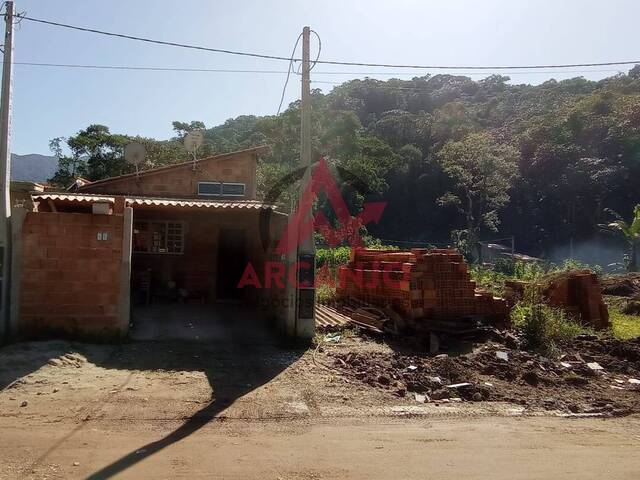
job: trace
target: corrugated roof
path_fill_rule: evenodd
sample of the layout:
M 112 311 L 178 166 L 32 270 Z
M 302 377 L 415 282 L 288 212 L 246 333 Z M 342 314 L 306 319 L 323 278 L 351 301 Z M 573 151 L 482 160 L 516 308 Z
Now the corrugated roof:
M 139 197 L 126 197 L 127 204 L 133 206 L 144 206 L 188 208 L 194 208 L 198 209 L 202 208 L 225 209 L 258 209 L 276 209 L 275 205 L 253 200 L 226 201 L 222 200 L 202 200 L 161 198 Z
M 128 178 L 142 177 L 143 176 L 159 173 L 170 170 L 193 165 L 193 161 L 189 159 L 189 161 L 173 164 L 141 171 L 137 173 L 132 173 L 98 180 L 78 187 L 78 190 L 82 190 L 92 188 L 96 186 Z M 220 160 L 226 158 L 248 153 L 252 153 L 256 154 L 265 152 L 269 150 L 269 146 L 265 145 L 261 145 L 241 150 L 212 156 L 195 160 L 199 163 L 212 160 Z
M 276 210 L 276 205 L 253 200 L 214 200 L 159 198 L 146 197 L 125 197 L 126 204 L 133 207 L 137 206 L 160 207 L 170 207 L 192 209 L 233 209 L 256 210 L 267 209 Z M 59 193 L 37 194 L 32 194 L 33 200 L 55 200 L 76 203 L 90 202 L 93 203 L 99 202 L 114 203 L 116 197 L 108 196 L 74 193 Z
M 39 194 L 41 193 L 36 193 L 31 195 L 34 200 L 57 200 L 73 202 L 93 202 L 91 203 L 99 202 L 114 203 L 116 197 L 110 196 L 83 194 L 47 193 Z

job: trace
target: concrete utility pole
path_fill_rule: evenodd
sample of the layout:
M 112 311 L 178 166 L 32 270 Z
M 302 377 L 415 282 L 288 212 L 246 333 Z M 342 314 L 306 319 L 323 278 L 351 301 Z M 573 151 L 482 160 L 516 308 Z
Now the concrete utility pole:
M 2 289 L 0 301 L 0 340 L 4 339 L 7 333 L 7 328 L 9 320 L 10 304 L 11 264 L 11 210 L 10 187 L 11 154 L 10 149 L 11 107 L 12 64 L 13 54 L 13 33 L 14 1 L 7 1 L 6 6 L 4 51 L 0 114 L 0 200 L 2 212 L 0 216 L 0 248 L 2 252 Z
M 297 338 L 312 338 L 315 332 L 315 247 L 313 235 L 306 239 L 298 238 L 298 262 L 309 267 L 301 268 L 298 277 L 299 283 L 311 282 L 311 286 L 298 286 L 297 291 L 296 321 L 295 332 Z M 300 189 L 300 196 L 302 196 L 305 188 L 311 180 L 311 105 L 310 82 L 310 29 L 307 25 L 303 30 L 302 39 L 302 81 L 301 104 L 301 166 L 307 168 Z M 314 212 L 301 212 L 312 217 Z

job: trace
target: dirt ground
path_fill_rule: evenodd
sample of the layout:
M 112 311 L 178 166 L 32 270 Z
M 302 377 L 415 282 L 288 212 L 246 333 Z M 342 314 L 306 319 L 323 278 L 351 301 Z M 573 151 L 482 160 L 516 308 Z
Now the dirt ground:
M 529 413 L 544 411 L 569 414 L 596 414 L 610 416 L 621 416 L 640 412 L 640 338 L 625 341 L 611 338 L 583 335 L 562 348 L 563 353 L 557 358 L 548 358 L 536 353 L 519 349 L 514 344 L 511 348 L 503 342 L 489 341 L 472 347 L 468 353 L 453 355 L 444 354 L 433 357 L 416 354 L 414 347 L 399 344 L 391 351 L 351 348 L 347 345 L 326 352 L 334 366 L 346 376 L 376 388 L 389 391 L 400 397 L 408 396 L 423 402 L 490 402 L 501 401 L 521 405 Z M 517 339 L 509 334 L 509 340 L 515 343 Z
M 637 478 L 640 419 L 624 398 L 638 399 L 638 392 L 627 380 L 628 375 L 603 362 L 605 371 L 588 378 L 597 385 L 605 377 L 625 390 L 595 411 L 572 413 L 566 402 L 521 404 L 517 399 L 491 395 L 474 402 L 474 393 L 483 392 L 486 385 L 463 394 L 431 402 L 416 396 L 420 385 L 408 386 L 403 397 L 390 381 L 367 382 L 367 375 L 359 379 L 347 358 L 403 360 L 425 371 L 427 363 L 449 360 L 400 357 L 397 347 L 367 338 L 342 336 L 339 341 L 326 341 L 320 348 L 297 350 L 261 344 L 215 344 L 167 342 L 148 342 L 117 345 L 93 345 L 58 341 L 15 344 L 0 349 L 0 425 L 2 439 L 0 478 L 50 479 L 75 478 L 271 478 L 291 479 L 358 478 L 553 478 Z M 465 381 L 483 384 L 490 374 L 475 373 Z M 518 378 L 510 381 L 520 389 L 535 389 Z M 582 418 L 589 415 L 620 415 L 624 418 Z M 443 383 L 455 378 L 435 369 Z M 482 355 L 495 356 L 495 347 L 490 345 Z M 493 379 L 494 389 L 502 380 Z

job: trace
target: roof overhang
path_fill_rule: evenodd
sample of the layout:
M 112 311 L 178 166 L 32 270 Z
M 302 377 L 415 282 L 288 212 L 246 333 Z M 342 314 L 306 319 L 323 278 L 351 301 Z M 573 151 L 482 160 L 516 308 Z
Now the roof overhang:
M 278 207 L 276 205 L 252 200 L 226 200 L 184 199 L 141 197 L 125 197 L 125 205 L 133 208 L 162 209 L 205 210 L 242 210 L 246 211 L 267 210 L 274 210 Z M 69 204 L 105 203 L 114 204 L 116 196 L 95 195 L 74 193 L 54 193 L 42 194 L 37 192 L 33 192 L 32 197 L 34 201 L 51 201 Z

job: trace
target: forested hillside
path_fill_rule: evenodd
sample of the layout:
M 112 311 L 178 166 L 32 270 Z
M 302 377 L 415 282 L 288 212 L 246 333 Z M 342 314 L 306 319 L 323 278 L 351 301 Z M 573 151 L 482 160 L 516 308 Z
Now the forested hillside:
M 369 231 L 382 239 L 449 242 L 452 234 L 461 242 L 515 235 L 518 249 L 535 255 L 548 255 L 554 247 L 590 240 L 601 233 L 599 225 L 610 219 L 609 208 L 628 218 L 635 204 L 640 203 L 640 66 L 628 72 L 596 82 L 578 78 L 562 81 L 551 80 L 537 86 L 508 84 L 508 77 L 493 76 L 477 82 L 463 76 L 442 75 L 419 77 L 409 80 L 354 80 L 335 87 L 329 94 L 313 91 L 313 146 L 316 157 L 321 154 L 352 176 L 344 187 L 352 204 L 359 204 L 367 194 L 389 202 L 379 225 L 369 225 Z M 224 152 L 264 143 L 271 145 L 273 151 L 260 162 L 260 182 L 263 192 L 297 165 L 299 144 L 299 108 L 296 102 L 278 116 L 242 116 L 205 130 L 206 145 L 202 154 Z M 66 141 L 72 153 L 55 152 L 62 158 L 55 180 L 62 184 L 75 174 L 95 179 L 122 173 L 129 168 L 122 160 L 122 147 L 131 138 L 110 133 L 106 127 L 92 126 Z M 177 140 L 188 130 L 205 127 L 201 122 L 173 123 L 177 137 L 169 142 L 143 138 L 149 149 L 149 166 L 187 159 Z

